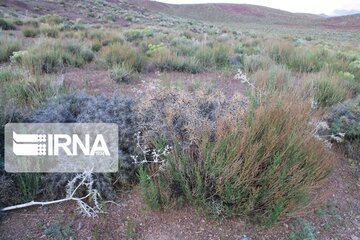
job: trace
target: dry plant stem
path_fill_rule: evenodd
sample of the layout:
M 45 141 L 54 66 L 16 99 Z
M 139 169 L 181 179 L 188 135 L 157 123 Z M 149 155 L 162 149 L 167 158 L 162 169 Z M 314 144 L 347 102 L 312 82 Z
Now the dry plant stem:
M 61 199 L 57 200 L 41 202 L 32 201 L 27 203 L 11 206 L 1 209 L 1 211 L 7 211 L 19 209 L 37 205 L 44 206 L 53 204 L 60 203 L 68 201 L 81 201 L 84 199 L 85 199 L 91 195 L 89 194 L 81 198 L 73 198 L 75 197 Z

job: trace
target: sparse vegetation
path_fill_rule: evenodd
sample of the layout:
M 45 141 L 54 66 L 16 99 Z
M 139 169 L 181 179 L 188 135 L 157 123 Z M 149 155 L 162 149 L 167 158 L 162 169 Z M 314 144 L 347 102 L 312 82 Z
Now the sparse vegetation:
M 107 1 L 103 0 L 74 2 L 62 1 L 28 1 L 24 4 L 20 1 L 0 3 L 0 147 L 0 207 L 41 199 L 54 200 L 66 197 L 65 187 L 76 175 L 71 173 L 6 173 L 4 167 L 4 127 L 6 123 L 22 122 L 41 123 L 53 122 L 66 123 L 104 122 L 117 124 L 119 128 L 119 171 L 115 173 L 89 173 L 94 182 L 91 186 L 99 195 L 99 210 L 112 200 L 106 215 L 94 220 L 93 225 L 82 225 L 83 218 L 75 219 L 76 224 L 60 221 L 45 223 L 38 223 L 36 235 L 27 237 L 72 238 L 92 227 L 92 238 L 148 238 L 150 230 L 157 234 L 157 221 L 169 215 L 171 229 L 176 229 L 176 235 L 168 234 L 168 228 L 158 228 L 166 235 L 156 234 L 158 238 L 188 238 L 183 232 L 192 231 L 190 238 L 264 238 L 275 239 L 356 238 L 358 203 L 357 181 L 360 175 L 360 97 L 360 83 L 359 24 L 355 16 L 324 18 L 314 15 L 296 14 L 249 5 L 168 5 L 151 1 Z M 342 203 L 328 208 L 318 208 L 317 200 L 328 203 L 328 193 Z M 215 233 L 208 226 L 215 219 L 222 230 Z M 271 227 L 280 221 L 274 233 L 255 224 Z M 231 218 L 235 224 L 221 224 L 225 218 Z M 331 177 L 331 186 L 325 181 L 333 169 L 335 173 Z M 250 232 L 250 236 L 237 237 L 238 232 Z M 154 226 L 142 229 L 155 218 Z M 180 214 L 174 227 L 173 214 Z M 181 221 L 182 214 L 186 215 L 189 223 Z M 150 217 L 154 209 L 160 217 Z M 128 201 L 118 209 L 117 202 Z M 137 212 L 145 206 L 149 207 L 148 211 Z M 129 218 L 129 210 L 136 212 Z M 89 206 L 96 202 L 88 199 Z M 7 227 L 10 235 L 15 231 Z M 70 212 L 66 207 L 64 217 Z M 108 222 L 116 213 L 116 219 Z M 195 210 L 197 219 L 192 218 Z M 162 215 L 161 211 L 171 211 Z M 237 219 L 243 222 L 238 226 Z M 109 231 L 109 222 L 113 229 Z

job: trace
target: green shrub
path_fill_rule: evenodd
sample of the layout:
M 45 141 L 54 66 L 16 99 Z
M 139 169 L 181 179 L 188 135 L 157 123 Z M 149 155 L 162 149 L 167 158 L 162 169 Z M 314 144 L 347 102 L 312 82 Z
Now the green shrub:
M 330 129 L 330 133 L 335 135 L 341 133 L 345 133 L 345 139 L 352 141 L 360 139 L 360 98 L 359 96 L 346 102 L 338 105 L 333 108 L 326 118 Z
M 218 45 L 220 46 L 216 46 L 214 50 L 214 60 L 217 67 L 220 68 L 226 67 L 229 65 L 230 61 L 230 52 L 228 48 L 227 48 L 223 45 Z
M 89 49 L 83 49 L 80 51 L 80 55 L 85 61 L 85 62 L 89 63 L 90 62 L 93 60 L 95 56 L 93 52 Z
M 16 30 L 16 26 L 8 21 L 4 20 L 5 19 L 0 19 L 0 29 L 5 30 Z
M 185 38 L 186 37 L 179 37 L 181 38 L 176 38 L 172 40 L 170 44 L 175 48 L 175 51 L 178 55 L 183 56 L 194 56 L 195 53 L 199 47 L 200 46 L 199 43 L 193 41 L 193 40 Z
M 105 60 L 107 64 L 111 67 L 115 65 L 120 65 L 125 64 L 132 69 L 133 69 L 139 72 L 142 70 L 146 63 L 146 59 L 143 57 L 141 53 L 139 53 L 133 48 L 129 45 L 125 44 L 116 43 L 112 45 L 111 45 L 104 50 L 103 55 Z
M 307 220 L 301 219 L 299 220 L 298 220 L 295 227 L 293 227 L 297 230 L 292 231 L 289 235 L 288 239 L 291 240 L 315 240 L 316 238 L 316 230 L 313 224 Z
M 18 80 L 19 80 L 23 77 L 23 73 L 20 69 L 9 67 L 2 67 L 4 68 L 0 68 L 0 83 L 8 82 L 12 82 Z
M 30 37 L 32 38 L 40 36 L 40 32 L 41 33 L 39 29 L 30 27 L 26 27 L 22 29 L 22 32 L 25 37 Z
M 127 41 L 136 41 L 143 40 L 145 36 L 146 37 L 150 37 L 153 36 L 153 31 L 150 29 L 129 29 L 124 32 L 124 35 Z
M 151 176 L 146 167 L 142 166 L 140 166 L 138 172 L 138 176 L 142 194 L 146 204 L 149 208 L 154 209 L 159 209 L 164 206 L 163 205 L 167 203 L 167 198 L 163 197 L 160 190 L 161 190 L 155 182 L 151 180 Z
M 81 67 L 87 62 L 93 61 L 94 55 L 91 50 L 79 47 L 76 43 L 53 44 L 44 43 L 31 49 L 24 54 L 21 58 L 21 63 L 30 70 L 30 72 L 34 74 L 51 73 L 56 73 L 61 69 L 67 66 Z
M 271 66 L 272 62 L 270 58 L 268 56 L 262 55 L 251 55 L 245 57 L 244 66 L 245 71 L 250 73 L 255 72 L 261 69 L 267 69 Z
M 94 43 L 93 43 L 91 47 L 92 51 L 97 52 L 99 52 L 101 50 L 102 46 L 100 43 L 96 42 Z
M 156 66 L 156 67 L 162 71 L 170 71 L 187 72 L 195 74 L 196 73 L 203 71 L 203 68 L 199 62 L 195 57 L 191 57 L 177 56 L 178 55 L 173 54 L 168 50 L 164 51 L 161 51 L 157 52 L 157 53 L 152 60 L 153 60 Z
M 214 55 L 213 50 L 207 47 L 202 47 L 197 50 L 195 54 L 196 59 L 198 59 L 200 65 L 204 67 L 205 68 L 213 68 L 215 65 L 214 59 Z
M 215 131 L 211 131 L 207 124 L 195 126 L 202 131 L 190 132 L 192 141 L 190 146 L 183 147 L 184 139 L 176 139 L 173 152 L 169 156 L 165 167 L 157 171 L 151 171 L 151 178 L 144 178 L 147 186 L 152 186 L 150 194 L 158 201 L 159 193 L 170 191 L 166 200 L 173 198 L 183 197 L 192 203 L 201 207 L 217 217 L 247 217 L 255 222 L 267 225 L 273 224 L 277 221 L 293 214 L 306 206 L 310 191 L 323 179 L 328 175 L 332 161 L 331 155 L 322 144 L 313 136 L 311 128 L 308 123 L 310 118 L 310 106 L 299 99 L 295 101 L 295 96 L 282 96 L 269 99 L 261 103 L 253 110 L 249 109 L 246 115 L 239 122 L 228 116 L 224 116 L 218 120 Z M 184 122 L 185 128 L 189 129 L 188 123 Z M 156 185 L 158 190 L 153 190 Z
M 49 81 L 44 81 L 40 79 L 36 79 L 32 81 L 26 79 L 22 81 L 17 81 L 6 85 L 6 91 L 7 97 L 14 100 L 17 103 L 22 106 L 26 105 L 35 107 L 40 105 L 44 103 L 48 99 L 60 95 L 66 91 L 62 86 L 56 86 Z
M 63 22 L 62 21 L 62 20 L 60 16 L 56 15 L 45 15 L 40 18 L 40 22 L 45 23 L 52 25 L 57 25 Z
M 110 78 L 116 82 L 118 83 L 125 82 L 130 82 L 132 74 L 132 69 L 124 64 L 121 65 L 113 66 L 111 70 L 110 71 Z
M 343 86 L 336 82 L 328 79 L 320 79 L 314 82 L 315 93 L 314 98 L 314 99 L 316 103 L 323 107 L 330 106 L 341 102 L 345 99 L 347 95 L 347 91 L 345 90 Z
M 10 58 L 13 53 L 18 51 L 20 50 L 22 46 L 20 42 L 14 39 L 8 38 L 10 39 L 1 38 L 0 41 L 0 62 L 4 62 L 9 61 Z
M 18 199 L 18 204 L 22 203 L 32 201 L 38 193 L 40 189 L 41 175 L 42 174 L 34 173 L 19 173 L 21 174 L 16 174 L 15 179 L 15 183 L 18 187 L 20 191 L 21 197 L 20 195 L 20 199 Z
M 40 30 L 43 35 L 47 37 L 56 38 L 58 38 L 59 34 L 59 30 L 55 28 L 51 27 L 47 27 L 49 28 L 43 28 Z

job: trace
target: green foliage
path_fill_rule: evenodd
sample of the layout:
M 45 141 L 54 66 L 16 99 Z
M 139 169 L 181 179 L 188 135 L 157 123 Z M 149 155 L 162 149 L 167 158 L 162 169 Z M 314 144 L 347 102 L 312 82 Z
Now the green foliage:
M 97 52 L 99 52 L 101 50 L 102 46 L 100 43 L 96 42 L 94 43 L 93 43 L 91 47 L 92 51 Z
M 0 29 L 5 30 L 16 30 L 16 26 L 10 22 L 6 20 L 0 18 Z
M 199 43 L 196 42 L 190 39 L 188 39 L 184 37 L 180 37 L 180 38 L 173 38 L 170 44 L 175 48 L 175 53 L 176 51 L 177 55 L 184 56 L 194 56 L 195 53 L 199 47 Z
M 290 101 L 288 97 L 270 99 L 255 108 L 252 120 L 248 122 L 246 115 L 241 122 L 233 122 L 227 118 L 222 119 L 218 124 L 215 133 L 211 131 L 207 132 L 206 127 L 196 126 L 202 129 L 200 136 L 195 136 L 193 145 L 188 148 L 182 148 L 179 138 L 170 157 L 165 170 L 143 177 L 143 181 L 148 180 L 142 191 L 151 191 L 152 199 L 159 201 L 159 193 L 167 192 L 172 189 L 172 194 L 176 194 L 205 209 L 211 216 L 222 217 L 246 216 L 255 222 L 270 226 L 282 218 L 306 205 L 310 189 L 319 181 L 328 175 L 331 161 L 330 156 L 322 144 L 312 137 L 308 122 L 310 108 L 296 101 Z
M 51 27 L 46 27 L 48 28 L 43 28 L 40 30 L 43 35 L 47 37 L 54 38 L 58 38 L 59 36 L 59 30 L 57 28 Z
M 35 197 L 38 192 L 40 187 L 41 175 L 36 173 L 20 173 L 15 175 L 15 184 L 17 185 L 20 190 L 21 195 L 20 199 L 18 199 L 20 204 L 21 203 L 26 202 L 34 200 Z
M 215 63 L 218 68 L 223 68 L 228 66 L 230 61 L 230 53 L 229 49 L 224 46 L 225 45 L 220 44 L 214 48 L 214 59 Z
M 80 52 L 80 55 L 84 61 L 88 63 L 92 61 L 93 60 L 95 56 L 93 52 L 92 51 L 92 50 L 85 48 L 86 49 L 82 49 Z
M 202 47 L 197 50 L 195 54 L 196 59 L 198 59 L 200 65 L 205 68 L 210 69 L 214 67 L 215 66 L 214 55 L 214 54 L 211 48 L 207 47 Z
M 45 15 L 40 18 L 40 22 L 45 23 L 52 25 L 57 25 L 63 22 L 62 21 L 62 20 L 60 16 L 56 15 Z
M 187 72 L 195 74 L 203 71 L 203 69 L 198 60 L 194 57 L 188 57 L 178 56 L 170 53 L 170 51 L 160 51 L 155 55 L 153 60 L 156 66 L 162 71 L 170 71 Z
M 9 99 L 14 99 L 14 101 L 20 105 L 25 106 L 23 105 L 32 106 L 39 106 L 48 99 L 52 97 L 59 96 L 66 92 L 64 86 L 55 86 L 49 81 L 45 81 L 38 79 L 31 81 L 27 79 L 21 79 L 21 81 L 16 81 L 5 85 L 6 90 L 6 94 Z
M 127 41 L 131 41 L 129 42 L 143 40 L 145 36 L 146 37 L 150 37 L 153 36 L 154 33 L 153 32 L 151 29 L 143 29 L 140 28 L 136 29 L 129 29 L 124 32 L 124 35 Z
M 19 80 L 23 77 L 23 72 L 19 69 L 14 68 L 10 67 L 2 67 L 4 68 L 0 68 L 0 83 L 11 82 Z
M 346 98 L 347 94 L 347 90 L 336 82 L 325 79 L 320 79 L 316 81 L 314 83 L 315 92 L 314 99 L 320 106 L 324 107 L 333 105 L 341 102 Z
M 70 239 L 73 232 L 73 225 L 70 223 L 62 225 L 63 224 L 56 224 L 44 225 L 43 228 L 43 234 L 46 236 L 53 237 L 57 237 L 57 239 L 68 239 L 70 236 Z
M 262 55 L 251 55 L 245 57 L 244 66 L 245 71 L 250 73 L 255 72 L 261 69 L 268 69 L 272 63 L 271 59 L 269 57 Z
M 18 51 L 22 48 L 22 44 L 18 41 L 14 39 L 10 38 L 0 38 L 0 62 L 4 62 L 9 61 L 10 58 L 13 53 Z
M 142 191 L 143 197 L 147 206 L 152 209 L 160 209 L 161 207 L 161 197 L 160 190 L 156 184 L 152 179 L 152 178 L 148 172 L 148 171 L 144 166 L 140 166 L 138 172 L 138 177 L 140 182 L 140 186 Z
M 122 63 L 121 65 L 114 65 L 110 71 L 110 78 L 118 83 L 123 82 L 130 82 L 133 71 L 131 68 L 126 65 L 127 64 Z
M 22 32 L 25 37 L 29 37 L 34 38 L 40 36 L 40 32 L 41 33 L 39 29 L 31 27 L 26 27 L 22 29 Z
M 149 44 L 147 48 L 146 54 L 149 56 L 153 56 L 153 55 L 157 53 L 155 52 L 162 51 L 166 50 L 166 46 L 162 43 L 158 44 Z
M 327 120 L 329 124 L 330 130 L 330 134 L 334 134 L 343 133 L 345 134 L 345 139 L 350 140 L 348 141 L 353 141 L 360 138 L 360 97 L 349 100 L 343 104 L 335 106 L 327 117 Z
M 316 230 L 313 224 L 307 220 L 301 219 L 297 221 L 297 226 L 294 228 L 298 229 L 293 231 L 289 234 L 288 239 L 291 240 L 315 240 L 316 238 Z
M 81 67 L 87 62 L 93 61 L 94 55 L 90 49 L 84 48 L 77 44 L 72 43 L 70 44 L 51 44 L 45 43 L 41 45 L 32 48 L 21 56 L 21 62 L 25 67 L 29 69 L 31 73 L 35 74 L 52 73 L 56 73 L 61 69 L 67 66 Z

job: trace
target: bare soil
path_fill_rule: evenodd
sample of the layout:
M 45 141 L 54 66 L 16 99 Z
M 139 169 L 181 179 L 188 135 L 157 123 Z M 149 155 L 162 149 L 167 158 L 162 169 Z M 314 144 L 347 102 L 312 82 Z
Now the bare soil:
M 287 239 L 290 233 L 296 231 L 300 227 L 296 218 L 290 219 L 280 223 L 270 228 L 266 228 L 252 224 L 244 219 L 215 220 L 207 217 L 202 211 L 191 206 L 186 206 L 179 209 L 174 208 L 158 211 L 148 209 L 142 199 L 139 188 L 135 187 L 132 191 L 120 193 L 116 201 L 119 205 L 107 202 L 106 213 L 102 214 L 95 218 L 89 218 L 79 215 L 76 204 L 71 202 L 42 207 L 32 207 L 25 209 L 21 209 L 6 213 L 3 217 L 0 224 L 0 239 L 143 239 L 165 240 L 170 239 L 281 239 Z M 313 224 L 316 230 L 316 239 L 345 239 L 358 240 L 360 236 L 360 182 L 353 173 L 352 167 L 348 160 L 340 158 L 335 164 L 334 171 L 324 187 L 320 192 L 324 197 L 309 207 L 309 211 L 298 217 L 305 219 Z M 62 230 L 58 232 L 50 230 L 57 227 Z

